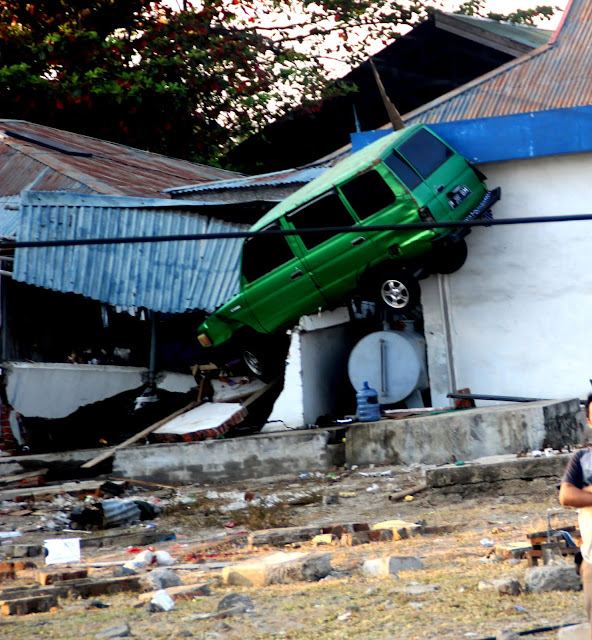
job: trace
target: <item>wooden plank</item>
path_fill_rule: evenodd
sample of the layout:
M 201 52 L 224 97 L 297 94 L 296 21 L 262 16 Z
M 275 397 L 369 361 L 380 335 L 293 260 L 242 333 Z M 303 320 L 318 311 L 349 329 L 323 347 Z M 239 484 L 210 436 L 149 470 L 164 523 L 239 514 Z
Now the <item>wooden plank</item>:
M 44 476 L 48 472 L 48 468 L 44 468 L 36 470 L 8 476 L 4 476 L 0 477 L 0 485 L 6 485 L 30 478 Z
M 128 478 L 120 478 L 110 477 L 109 479 L 113 481 L 126 482 L 131 484 L 135 484 L 157 488 L 163 488 L 177 490 L 179 489 L 179 487 L 168 485 L 150 482 L 146 481 L 136 480 Z
M 241 403 L 243 407 L 247 407 L 273 387 L 278 383 L 280 379 L 276 378 L 266 385 L 261 389 L 254 393 L 243 401 Z
M 139 432 L 124 442 L 114 446 L 90 460 L 81 465 L 81 468 L 90 468 L 103 461 L 113 456 L 117 451 L 130 445 L 151 433 L 175 418 L 198 406 L 198 402 L 194 401 L 188 405 Z

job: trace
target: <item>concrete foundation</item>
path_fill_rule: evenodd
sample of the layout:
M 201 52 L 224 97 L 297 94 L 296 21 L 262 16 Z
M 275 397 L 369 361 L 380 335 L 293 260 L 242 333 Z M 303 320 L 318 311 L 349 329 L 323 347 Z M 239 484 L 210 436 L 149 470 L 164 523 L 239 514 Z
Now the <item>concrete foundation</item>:
M 116 450 L 112 472 L 115 476 L 175 485 L 218 481 L 223 482 L 288 474 L 331 471 L 336 466 L 421 463 L 431 465 L 473 461 L 486 456 L 497 456 L 550 447 L 560 448 L 581 442 L 589 435 L 578 399 L 552 402 L 548 401 L 494 406 L 490 408 L 456 411 L 399 420 L 382 420 L 376 423 L 358 423 L 323 429 L 297 430 L 235 438 L 182 443 L 142 445 Z M 476 466 L 468 465 L 430 472 L 430 486 L 444 492 L 453 492 L 452 486 L 472 486 L 476 493 L 509 482 L 527 483 L 547 475 L 552 483 L 562 471 L 567 460 L 558 455 L 553 458 L 515 459 L 506 466 L 481 470 Z M 0 476 L 46 466 L 80 463 L 93 458 L 98 450 L 79 451 L 0 458 Z
M 396 464 L 445 464 L 451 462 L 473 460 L 481 457 L 530 451 L 547 447 L 559 448 L 567 445 L 581 442 L 585 431 L 585 418 L 578 398 L 569 400 L 530 402 L 459 411 L 454 411 L 425 417 L 356 425 L 348 431 L 345 457 L 348 464 L 364 465 L 385 463 Z
M 115 456 L 113 473 L 117 476 L 173 484 L 233 480 L 316 471 L 330 471 L 335 465 L 404 464 L 443 464 L 463 460 L 474 460 L 481 457 L 530 451 L 548 446 L 557 448 L 582 441 L 585 423 L 578 399 L 553 402 L 548 401 L 497 406 L 484 409 L 466 410 L 401 420 L 384 420 L 377 423 L 357 424 L 330 430 L 300 430 L 230 439 L 178 444 L 161 444 L 118 450 Z
M 200 482 L 227 481 L 330 469 L 333 465 L 328 449 L 329 431 L 303 430 L 276 434 L 259 435 L 230 439 L 177 444 L 162 444 L 123 449 L 116 452 L 112 472 L 116 476 L 169 484 L 179 484 Z

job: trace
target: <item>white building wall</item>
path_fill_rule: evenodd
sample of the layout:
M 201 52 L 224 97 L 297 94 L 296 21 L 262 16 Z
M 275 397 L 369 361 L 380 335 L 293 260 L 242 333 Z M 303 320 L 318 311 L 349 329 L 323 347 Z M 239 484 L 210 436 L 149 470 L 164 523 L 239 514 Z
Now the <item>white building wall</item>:
M 432 406 L 444 406 L 451 403 L 446 394 L 465 387 L 478 394 L 548 398 L 585 397 L 591 389 L 592 364 L 592 221 L 567 222 L 474 228 L 467 238 L 469 253 L 466 263 L 458 272 L 447 276 L 432 276 L 421 283 Z M 493 209 L 495 219 L 592 213 L 592 152 L 481 165 L 490 187 L 502 186 L 502 199 Z

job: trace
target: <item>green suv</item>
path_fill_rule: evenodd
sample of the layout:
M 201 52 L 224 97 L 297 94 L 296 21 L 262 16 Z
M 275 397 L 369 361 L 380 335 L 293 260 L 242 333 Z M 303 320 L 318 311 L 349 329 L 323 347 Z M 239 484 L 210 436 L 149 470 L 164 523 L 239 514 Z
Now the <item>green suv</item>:
M 373 299 L 400 314 L 408 312 L 420 302 L 418 278 L 434 272 L 450 273 L 461 267 L 466 257 L 465 237 L 469 228 L 446 228 L 369 231 L 366 226 L 465 220 L 491 215 L 489 209 L 500 197 L 500 188 L 488 192 L 481 173 L 424 125 L 416 124 L 383 137 L 345 159 L 274 207 L 252 227 L 252 231 L 292 230 L 294 235 L 256 234 L 246 239 L 243 246 L 239 294 L 219 308 L 200 325 L 197 338 L 203 347 L 217 346 L 236 338 L 240 343 L 246 363 L 257 374 L 262 374 L 262 365 L 253 348 L 264 334 L 274 334 L 295 324 L 301 316 L 336 306 L 357 294 Z M 328 229 L 336 227 L 350 228 L 345 234 Z

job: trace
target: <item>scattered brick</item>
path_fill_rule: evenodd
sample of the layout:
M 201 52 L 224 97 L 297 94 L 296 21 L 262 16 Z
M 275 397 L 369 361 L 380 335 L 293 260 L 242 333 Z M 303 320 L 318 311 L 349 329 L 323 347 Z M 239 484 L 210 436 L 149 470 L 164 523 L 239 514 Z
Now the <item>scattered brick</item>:
M 414 524 L 416 523 L 409 523 L 402 520 L 390 520 L 372 525 L 372 530 L 383 529 L 391 530 L 393 534 L 393 540 L 399 540 L 404 539 L 418 535 L 422 533 L 423 529 L 422 525 Z
M 50 585 L 59 582 L 74 580 L 84 579 L 88 577 L 88 568 L 71 568 L 67 567 L 62 569 L 54 570 L 41 569 L 37 571 L 36 580 L 40 585 Z
M 341 537 L 340 544 L 343 546 L 355 546 L 363 544 L 366 544 L 370 542 L 370 531 L 365 530 L 350 533 L 346 533 Z
M 32 597 L 18 598 L 10 600 L 4 600 L 0 601 L 0 615 L 26 615 L 32 613 L 37 613 L 46 612 L 58 605 L 57 595 L 37 595 Z

